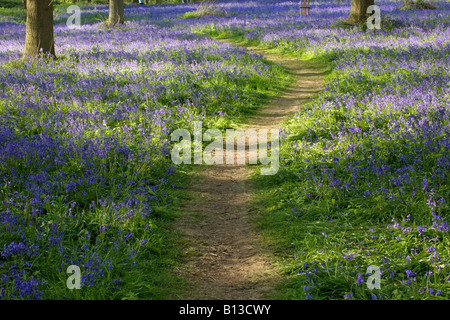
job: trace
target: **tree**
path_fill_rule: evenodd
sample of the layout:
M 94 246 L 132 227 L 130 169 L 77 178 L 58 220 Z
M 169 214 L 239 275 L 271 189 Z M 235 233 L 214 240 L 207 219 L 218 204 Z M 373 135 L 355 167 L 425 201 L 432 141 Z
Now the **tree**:
M 40 54 L 49 54 L 55 57 L 54 37 L 53 26 L 53 0 L 27 0 L 26 31 L 25 48 L 23 57 L 24 59 L 37 56 Z
M 351 8 L 349 18 L 347 19 L 347 23 L 351 24 L 355 24 L 363 22 L 367 19 L 368 15 L 367 12 L 367 8 L 372 5 L 374 5 L 374 0 L 352 0 L 351 4 Z
M 27 8 L 26 3 L 27 3 L 26 0 L 22 0 L 22 9 L 26 9 Z
M 111 27 L 117 24 L 123 24 L 124 22 L 124 4 L 123 0 L 109 0 L 109 18 L 108 23 Z

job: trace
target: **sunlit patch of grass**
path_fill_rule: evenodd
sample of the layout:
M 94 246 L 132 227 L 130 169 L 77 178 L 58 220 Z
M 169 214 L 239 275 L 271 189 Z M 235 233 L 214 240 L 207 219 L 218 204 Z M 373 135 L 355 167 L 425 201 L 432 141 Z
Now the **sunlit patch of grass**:
M 192 18 L 213 17 L 228 17 L 231 15 L 223 9 L 216 7 L 213 2 L 209 1 L 203 1 L 195 11 L 187 12 L 183 14 L 182 18 Z
M 434 4 L 428 1 L 422 0 L 404 0 L 402 6 L 399 8 L 402 10 L 424 10 L 437 9 L 438 7 Z

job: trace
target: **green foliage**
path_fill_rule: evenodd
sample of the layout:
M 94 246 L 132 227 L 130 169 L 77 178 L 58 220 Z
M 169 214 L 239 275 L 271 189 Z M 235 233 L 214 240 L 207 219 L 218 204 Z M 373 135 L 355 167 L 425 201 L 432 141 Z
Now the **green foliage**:
M 416 10 L 433 9 L 437 9 L 437 7 L 433 4 L 427 1 L 423 0 L 404 0 L 402 5 L 400 8 L 400 10 Z
M 195 11 L 187 12 L 183 14 L 182 18 L 192 18 L 213 17 L 226 17 L 230 16 L 224 9 L 216 8 L 218 7 L 214 6 L 213 2 L 207 1 L 203 1 Z
M 26 18 L 26 10 L 16 7 L 0 7 L 0 22 L 4 22 L 11 21 L 21 24 L 25 24 Z

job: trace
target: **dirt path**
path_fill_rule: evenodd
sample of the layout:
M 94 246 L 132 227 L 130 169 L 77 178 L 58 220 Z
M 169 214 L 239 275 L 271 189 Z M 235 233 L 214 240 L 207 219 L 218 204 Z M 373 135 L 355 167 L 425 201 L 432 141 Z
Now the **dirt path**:
M 269 251 L 262 246 L 253 227 L 248 205 L 251 194 L 247 180 L 252 172 L 250 167 L 243 165 L 225 165 L 203 165 L 199 167 L 198 176 L 194 178 L 190 189 L 191 199 L 181 207 L 183 215 L 177 222 L 177 229 L 185 235 L 188 246 L 185 252 L 187 262 L 179 273 L 192 283 L 192 287 L 182 299 L 212 299 L 223 300 L 264 299 L 273 289 L 278 277 L 277 268 Z M 317 68 L 317 65 L 308 61 L 301 61 L 270 52 L 259 48 L 248 48 L 256 53 L 263 54 L 265 58 L 283 66 L 295 76 L 292 86 L 276 98 L 271 99 L 256 115 L 248 119 L 247 128 L 280 128 L 283 121 L 320 90 L 323 81 L 324 69 Z

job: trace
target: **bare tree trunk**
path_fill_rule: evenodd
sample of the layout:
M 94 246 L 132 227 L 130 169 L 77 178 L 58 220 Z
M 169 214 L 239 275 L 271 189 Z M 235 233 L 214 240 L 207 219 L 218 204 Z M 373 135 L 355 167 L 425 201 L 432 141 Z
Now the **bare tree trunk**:
M 350 15 L 348 19 L 347 18 L 347 23 L 352 24 L 354 24 L 362 22 L 366 20 L 368 16 L 367 12 L 367 8 L 371 5 L 374 5 L 374 0 L 352 0 L 351 5 Z
M 123 0 L 109 0 L 109 19 L 108 23 L 112 26 L 118 24 L 123 24 L 124 22 L 124 4 Z
M 22 0 L 22 9 L 27 9 L 27 1 L 26 0 Z
M 38 56 L 40 53 L 55 56 L 53 25 L 53 0 L 27 0 L 26 34 L 25 47 L 23 58 L 25 59 L 29 57 Z

